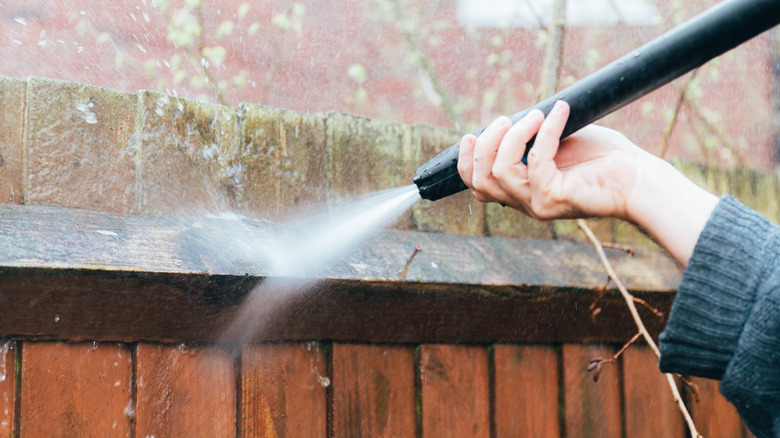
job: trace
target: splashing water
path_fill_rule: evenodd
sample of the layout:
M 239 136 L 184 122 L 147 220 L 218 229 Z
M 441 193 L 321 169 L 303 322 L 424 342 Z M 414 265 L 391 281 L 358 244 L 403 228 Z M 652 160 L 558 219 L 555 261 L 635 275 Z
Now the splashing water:
M 273 317 L 306 293 L 324 270 L 336 263 L 346 254 L 357 247 L 377 231 L 389 224 L 420 199 L 416 185 L 409 185 L 372 194 L 354 201 L 346 202 L 326 212 L 289 225 L 295 230 L 294 237 L 271 248 L 271 254 L 266 254 L 270 263 L 268 277 L 248 295 L 241 307 L 237 316 L 220 338 L 225 343 L 248 342 L 273 325 Z

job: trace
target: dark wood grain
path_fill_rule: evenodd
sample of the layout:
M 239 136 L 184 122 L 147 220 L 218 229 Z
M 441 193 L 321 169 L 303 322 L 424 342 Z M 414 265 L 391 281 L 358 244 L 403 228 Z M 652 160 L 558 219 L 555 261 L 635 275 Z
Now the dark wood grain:
M 132 369 L 130 349 L 126 346 L 109 343 L 82 343 L 78 344 L 39 342 L 23 343 L 21 375 L 21 404 L 19 437 L 58 436 L 67 437 L 74 436 L 125 437 L 130 434 L 132 410 L 131 397 L 131 385 Z
M 241 414 L 239 428 L 239 437 L 287 438 L 304 437 L 325 437 L 327 428 L 327 409 L 326 392 L 331 380 L 327 373 L 325 347 L 315 342 L 301 343 L 248 345 L 243 347 L 241 363 Z
M 622 436 L 619 372 L 618 364 L 604 364 L 598 382 L 594 382 L 592 373 L 587 371 L 590 360 L 597 357 L 610 358 L 615 352 L 614 348 L 600 345 L 586 345 L 568 344 L 563 346 L 563 356 L 565 419 L 567 437 L 591 437 L 618 438 Z
M 675 403 L 665 375 L 661 373 L 658 367 L 658 361 L 652 350 L 645 346 L 631 346 L 622 355 L 624 403 L 624 412 L 626 436 L 641 438 L 676 437 L 681 437 L 685 435 L 684 421 Z
M 333 405 L 334 437 L 415 437 L 415 384 L 413 348 L 404 346 L 366 345 L 334 343 L 333 348 Z
M 425 438 L 446 437 L 490 437 L 489 402 L 489 383 L 487 353 L 484 347 L 470 346 L 425 344 L 420 347 L 420 374 L 422 401 L 422 434 Z
M 235 436 L 236 424 L 236 381 L 233 356 L 230 352 L 214 347 L 178 345 L 146 344 L 137 345 L 135 374 L 136 380 L 135 420 L 136 436 L 180 437 L 209 436 L 216 437 Z
M 495 414 L 496 437 L 524 437 L 555 438 L 560 437 L 559 402 L 559 383 L 558 356 L 554 346 L 534 346 L 495 344 L 494 350 L 495 394 Z

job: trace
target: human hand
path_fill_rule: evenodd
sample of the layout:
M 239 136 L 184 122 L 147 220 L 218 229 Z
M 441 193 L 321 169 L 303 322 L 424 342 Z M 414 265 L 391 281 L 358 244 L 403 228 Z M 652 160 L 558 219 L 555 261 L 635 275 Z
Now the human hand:
M 596 126 L 588 126 L 560 142 L 560 137 L 569 115 L 569 105 L 559 100 L 546 119 L 541 111 L 534 110 L 513 126 L 507 117 L 498 117 L 478 138 L 471 134 L 465 135 L 461 141 L 458 169 L 461 177 L 481 202 L 498 202 L 519 210 L 534 218 L 542 220 L 579 217 L 610 216 L 627 219 L 631 195 L 644 167 L 649 167 L 658 159 L 645 152 L 616 131 Z M 536 134 L 534 147 L 529 152 L 527 166 L 521 162 L 528 141 Z
M 699 235 L 717 202 L 718 198 L 692 183 L 667 162 L 644 151 L 618 132 L 605 128 L 591 125 L 560 141 L 560 137 L 569 115 L 569 105 L 559 100 L 546 118 L 541 111 L 534 110 L 512 126 L 508 117 L 500 117 L 491 123 L 479 137 L 467 133 L 461 140 L 458 167 L 460 176 L 481 202 L 498 202 L 521 211 L 534 218 L 542 220 L 588 217 L 615 217 L 637 224 L 646 230 L 685 267 Z M 527 166 L 521 162 L 528 141 L 535 135 L 535 143 L 529 153 Z

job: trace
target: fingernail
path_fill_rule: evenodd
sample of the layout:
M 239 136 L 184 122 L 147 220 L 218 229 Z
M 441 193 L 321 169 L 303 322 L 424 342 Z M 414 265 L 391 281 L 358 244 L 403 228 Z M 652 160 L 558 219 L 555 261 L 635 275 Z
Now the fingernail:
M 497 128 L 506 125 L 508 122 L 511 123 L 508 118 L 508 117 L 504 116 L 500 116 L 494 120 L 489 126 L 489 128 Z
M 554 105 L 551 111 L 561 111 L 563 108 L 565 104 L 565 101 L 561 100 L 557 100 Z

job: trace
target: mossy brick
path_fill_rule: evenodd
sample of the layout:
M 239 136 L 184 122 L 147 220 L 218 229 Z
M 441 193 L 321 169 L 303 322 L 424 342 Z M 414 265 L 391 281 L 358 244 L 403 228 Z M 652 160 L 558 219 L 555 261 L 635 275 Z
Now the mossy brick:
M 32 77 L 27 80 L 27 144 L 25 203 L 52 204 L 70 207 L 128 213 L 132 210 L 134 192 L 134 148 L 132 142 L 135 95 L 123 92 L 71 82 Z
M 728 171 L 729 177 L 728 179 L 729 183 L 727 190 L 728 193 L 738 199 L 746 205 L 751 208 L 758 210 L 759 208 L 761 193 L 757 193 L 755 189 L 758 178 L 758 173 L 750 169 L 743 167 L 736 167 Z
M 686 160 L 676 159 L 671 162 L 673 166 L 690 180 L 701 187 L 707 188 L 707 182 L 705 176 L 705 171 L 706 167 L 701 164 Z
M 730 175 L 728 171 L 714 166 L 709 166 L 704 169 L 705 183 L 705 188 L 717 195 L 721 195 L 729 193 L 729 189 L 731 184 L 730 179 Z
M 485 234 L 485 204 L 476 200 L 470 191 L 468 190 L 434 201 L 423 200 L 417 203 L 412 210 L 415 228 L 421 231 L 442 232 L 464 235 L 480 236 Z M 423 162 L 433 157 L 460 140 L 461 135 L 453 131 L 427 126 L 420 125 L 414 127 L 412 136 L 414 144 L 419 146 L 420 160 L 413 167 L 413 172 Z
M 761 201 L 758 207 L 759 211 L 772 221 L 776 223 L 780 223 L 780 173 L 762 175 L 759 179 L 756 188 L 757 193 L 761 194 Z
M 556 220 L 552 222 L 553 234 L 555 239 L 563 239 L 584 242 L 589 242 L 588 238 L 579 227 L 575 220 Z M 603 242 L 612 242 L 614 238 L 614 221 L 610 218 L 599 218 L 595 219 L 586 219 L 585 222 L 591 229 L 597 238 Z
M 635 225 L 618 219 L 614 219 L 613 230 L 613 243 L 622 244 L 632 246 L 657 247 L 658 245 L 647 233 Z
M 374 192 L 412 184 L 418 154 L 412 146 L 411 127 L 390 122 L 333 112 L 328 114 L 326 121 L 327 197 L 329 201 L 337 201 Z M 411 215 L 398 219 L 392 227 L 401 230 L 411 228 Z
M 22 194 L 23 168 L 23 144 L 26 82 L 18 79 L 0 76 L 0 134 L 0 174 L 0 203 L 20 204 L 23 200 Z
M 136 106 L 136 136 L 138 147 L 136 158 L 136 212 L 144 214 L 194 214 L 211 213 L 235 209 L 235 199 L 241 167 L 239 159 L 239 140 L 236 109 L 220 105 L 189 100 L 149 91 L 140 91 Z
M 321 117 L 285 110 L 243 103 L 239 110 L 240 147 L 239 158 L 242 169 L 239 188 L 236 194 L 239 207 L 241 211 L 254 217 L 275 219 L 291 207 L 325 200 L 326 184 L 325 119 Z
M 518 211 L 510 208 L 506 208 L 496 203 L 490 203 L 485 206 L 486 212 L 487 234 L 493 236 L 500 236 L 520 238 L 541 239 L 548 239 L 552 237 L 552 230 L 550 222 L 544 222 L 533 219 Z

